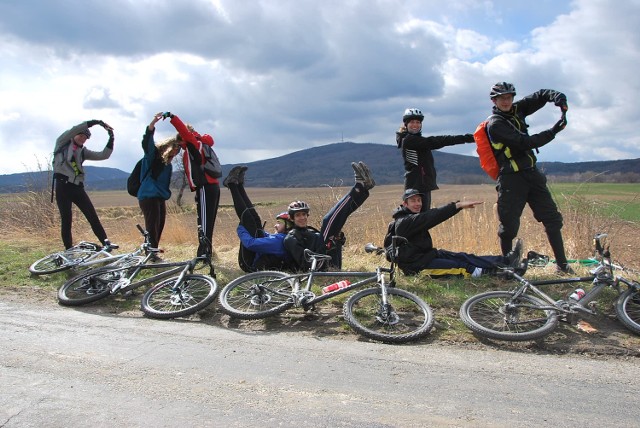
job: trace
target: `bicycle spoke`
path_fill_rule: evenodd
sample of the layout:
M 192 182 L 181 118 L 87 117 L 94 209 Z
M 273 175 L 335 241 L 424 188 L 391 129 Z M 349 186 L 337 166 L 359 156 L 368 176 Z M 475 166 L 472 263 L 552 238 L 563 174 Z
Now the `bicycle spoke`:
M 460 315 L 465 325 L 478 334 L 495 339 L 506 340 L 529 340 L 549 334 L 557 325 L 557 316 L 555 311 L 543 308 L 550 306 L 526 294 L 514 299 L 512 293 L 495 291 L 481 294 L 473 297 L 464 302 L 460 310 Z
M 417 339 L 426 335 L 433 325 L 433 317 L 430 308 L 420 299 L 416 296 L 403 290 L 389 288 L 387 296 L 387 303 L 383 304 L 381 291 L 378 287 L 361 291 L 355 294 L 345 303 L 344 310 L 345 319 L 356 331 L 368 337 L 378 340 L 392 342 L 404 342 Z

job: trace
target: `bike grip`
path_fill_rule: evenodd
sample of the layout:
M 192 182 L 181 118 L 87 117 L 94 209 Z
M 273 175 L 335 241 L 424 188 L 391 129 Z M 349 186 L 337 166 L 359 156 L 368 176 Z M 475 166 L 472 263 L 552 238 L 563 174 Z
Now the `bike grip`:
M 141 224 L 136 224 L 136 226 L 140 232 L 140 233 L 144 235 L 145 234 L 145 230 L 139 225 Z

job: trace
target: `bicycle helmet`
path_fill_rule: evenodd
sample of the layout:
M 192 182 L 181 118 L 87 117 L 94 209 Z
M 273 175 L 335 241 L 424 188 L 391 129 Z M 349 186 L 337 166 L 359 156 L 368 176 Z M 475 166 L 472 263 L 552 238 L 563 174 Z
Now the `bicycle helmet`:
M 403 123 L 406 125 L 409 121 L 414 120 L 418 120 L 421 122 L 423 121 L 424 117 L 423 113 L 419 109 L 415 108 L 407 108 L 404 113 L 403 116 Z
M 293 223 L 290 216 L 288 212 L 285 211 L 280 213 L 276 216 L 276 220 L 282 220 L 284 221 L 284 225 L 286 229 L 291 229 L 293 225 Z
M 298 201 L 291 202 L 288 207 L 288 209 L 287 213 L 291 221 L 294 217 L 296 212 L 305 212 L 308 214 L 310 210 L 309 206 L 306 202 L 298 200 Z
M 498 82 L 491 88 L 490 97 L 492 99 L 500 95 L 507 94 L 511 94 L 516 95 L 516 91 L 514 85 L 510 83 L 506 82 Z
M 290 220 L 290 216 L 289 216 L 288 212 L 281 212 L 274 218 L 278 219 L 282 219 L 288 221 Z

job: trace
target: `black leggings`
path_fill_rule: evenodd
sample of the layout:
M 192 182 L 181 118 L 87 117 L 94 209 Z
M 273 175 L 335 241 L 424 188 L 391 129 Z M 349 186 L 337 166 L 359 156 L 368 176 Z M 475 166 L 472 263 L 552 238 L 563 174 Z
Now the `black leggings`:
M 229 189 L 235 210 L 241 225 L 255 238 L 262 238 L 266 235 L 262 226 L 262 220 L 258 214 L 246 191 L 242 185 L 233 183 L 229 183 Z
M 212 254 L 212 238 L 219 205 L 220 195 L 220 189 L 218 184 L 212 184 L 208 183 L 196 189 L 195 201 L 196 201 L 198 217 L 198 225 L 200 225 L 209 241 L 208 244 L 199 244 L 197 255 Z
M 72 231 L 72 204 L 75 204 L 83 214 L 90 225 L 94 234 L 103 245 L 107 237 L 106 233 L 99 219 L 95 209 L 83 185 L 76 185 L 61 179 L 56 179 L 56 200 L 61 219 L 61 235 L 64 247 L 67 249 L 73 246 Z
M 139 205 L 142 211 L 145 221 L 145 229 L 149 232 L 150 244 L 152 248 L 158 248 L 162 233 L 165 225 L 166 215 L 166 201 L 161 198 L 148 198 L 143 200 L 139 200 Z

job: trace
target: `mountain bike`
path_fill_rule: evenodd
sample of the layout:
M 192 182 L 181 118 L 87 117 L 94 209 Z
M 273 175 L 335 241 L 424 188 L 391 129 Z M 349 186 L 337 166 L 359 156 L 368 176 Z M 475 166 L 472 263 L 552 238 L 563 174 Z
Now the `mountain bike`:
M 489 338 L 510 341 L 522 341 L 538 339 L 552 333 L 557 327 L 559 321 L 573 322 L 582 315 L 597 315 L 595 298 L 607 287 L 615 289 L 618 294 L 614 307 L 618 320 L 627 328 L 636 334 L 640 334 L 640 282 L 614 274 L 619 266 L 612 263 L 609 246 L 603 246 L 603 240 L 607 235 L 602 232 L 594 236 L 595 253 L 598 264 L 591 272 L 591 276 L 537 281 L 529 281 L 512 271 L 507 274 L 519 284 L 513 291 L 490 291 L 473 296 L 463 303 L 460 310 L 460 316 L 465 325 L 477 334 Z M 561 300 L 555 300 L 539 288 L 549 285 L 591 283 L 592 287 L 585 293 L 576 293 L 569 297 Z
M 125 256 L 121 255 L 115 255 L 111 254 L 112 250 L 119 249 L 118 245 L 108 243 L 103 246 L 85 241 L 83 241 L 68 249 L 50 254 L 32 263 L 28 268 L 32 275 L 41 275 L 50 274 L 72 269 L 77 270 L 92 268 L 98 265 L 103 265 L 113 263 Z
M 77 306 L 90 303 L 118 293 L 125 294 L 145 285 L 155 284 L 144 293 L 141 302 L 141 310 L 151 318 L 165 319 L 188 316 L 206 307 L 216 298 L 218 287 L 216 281 L 210 276 L 193 273 L 199 263 L 203 263 L 212 267 L 210 255 L 199 256 L 187 261 L 152 263 L 159 249 L 149 247 L 149 234 L 141 226 L 136 225 L 144 237 L 144 243 L 137 249 L 127 255 L 127 260 L 132 260 L 128 265 L 98 268 L 84 273 L 67 281 L 58 291 L 58 297 L 60 304 L 68 306 Z M 200 240 L 207 240 L 199 227 Z M 151 271 L 150 275 L 140 275 L 146 271 Z
M 395 272 L 398 241 L 405 238 L 393 237 L 392 242 L 394 258 L 389 268 L 377 267 L 374 272 L 352 271 L 321 271 L 322 265 L 332 257 L 305 250 L 305 258 L 312 264 L 308 273 L 291 273 L 276 271 L 261 271 L 247 274 L 232 281 L 222 289 L 219 299 L 222 311 L 234 318 L 247 319 L 262 319 L 282 313 L 293 307 L 302 307 L 305 311 L 314 309 L 316 304 L 370 284 L 377 286 L 360 290 L 348 298 L 343 306 L 343 314 L 346 321 L 356 332 L 366 337 L 384 342 L 397 343 L 417 340 L 427 335 L 433 326 L 434 320 L 431 308 L 419 297 L 409 292 L 396 288 Z M 357 282 L 351 283 L 341 281 L 333 285 L 336 290 L 316 295 L 311 286 L 327 278 L 339 279 L 350 278 Z M 368 243 L 365 247 L 366 253 L 384 254 L 384 249 Z M 339 283 L 344 288 L 337 288 Z

